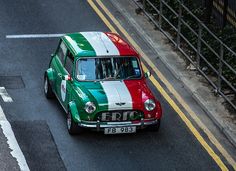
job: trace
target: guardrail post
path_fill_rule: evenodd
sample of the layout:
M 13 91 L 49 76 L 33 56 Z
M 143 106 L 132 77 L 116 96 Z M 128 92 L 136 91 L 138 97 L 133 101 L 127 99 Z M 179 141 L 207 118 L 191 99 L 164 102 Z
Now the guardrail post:
M 198 24 L 198 35 L 197 50 L 197 60 L 196 58 L 197 64 L 197 69 L 200 69 L 200 61 L 201 55 L 200 57 L 201 51 L 201 47 L 202 33 L 202 26 L 200 22 Z
M 179 6 L 178 21 L 178 27 L 177 38 L 177 42 L 176 46 L 179 50 L 180 44 L 180 40 L 181 26 L 182 12 L 182 3 L 183 1 L 182 0 L 177 2 L 179 2 Z
M 146 8 L 146 0 L 143 0 L 143 9 L 145 12 Z
M 160 4 L 159 15 L 159 26 L 161 30 L 162 25 L 162 21 L 163 9 L 163 5 L 162 0 L 160 0 Z
M 220 58 L 219 62 L 218 75 L 218 82 L 217 89 L 218 87 L 217 92 L 220 92 L 222 87 L 221 82 L 222 84 L 222 77 L 221 79 L 222 75 L 222 63 L 224 52 L 224 47 L 221 41 L 220 46 Z

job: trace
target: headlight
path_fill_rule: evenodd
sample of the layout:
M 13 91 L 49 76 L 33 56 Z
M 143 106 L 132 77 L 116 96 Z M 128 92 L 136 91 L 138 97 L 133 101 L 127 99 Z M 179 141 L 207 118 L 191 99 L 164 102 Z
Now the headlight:
M 144 104 L 145 108 L 147 111 L 151 111 L 154 110 L 154 109 L 156 106 L 155 102 L 151 99 L 149 99 L 145 101 Z
M 96 107 L 93 102 L 88 102 L 86 103 L 84 108 L 86 112 L 90 114 L 94 112 L 96 109 Z

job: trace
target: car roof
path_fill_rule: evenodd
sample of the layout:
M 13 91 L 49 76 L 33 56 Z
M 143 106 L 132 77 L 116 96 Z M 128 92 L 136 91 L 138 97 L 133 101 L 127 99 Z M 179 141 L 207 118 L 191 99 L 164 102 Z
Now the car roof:
M 132 46 L 128 44 L 125 40 L 121 38 L 118 34 L 109 32 L 76 32 L 78 33 L 73 33 L 67 34 L 61 37 L 62 40 L 71 52 L 72 53 L 74 57 L 87 57 L 106 56 L 137 56 L 138 58 L 138 54 Z

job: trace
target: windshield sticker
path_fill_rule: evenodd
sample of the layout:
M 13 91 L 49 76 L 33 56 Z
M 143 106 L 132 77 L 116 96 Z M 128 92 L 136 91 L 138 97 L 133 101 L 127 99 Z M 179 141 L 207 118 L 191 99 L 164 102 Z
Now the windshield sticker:
M 87 75 L 77 75 L 77 79 L 80 80 L 85 80 L 86 76 Z
M 140 70 L 139 69 L 135 69 L 135 75 L 139 76 L 140 74 Z
M 138 64 L 136 60 L 132 60 L 132 64 L 133 68 L 138 68 Z

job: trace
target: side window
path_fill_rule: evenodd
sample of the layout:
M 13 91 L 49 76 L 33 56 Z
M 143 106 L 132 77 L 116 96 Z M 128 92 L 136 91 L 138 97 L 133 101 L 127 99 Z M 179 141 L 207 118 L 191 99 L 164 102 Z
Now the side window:
M 64 59 L 67 49 L 64 43 L 62 41 L 60 45 L 60 46 L 57 52 L 57 54 L 62 64 L 64 64 Z
M 74 58 L 70 52 L 69 50 L 66 58 L 65 68 L 68 72 L 71 76 L 72 75 L 73 65 Z

